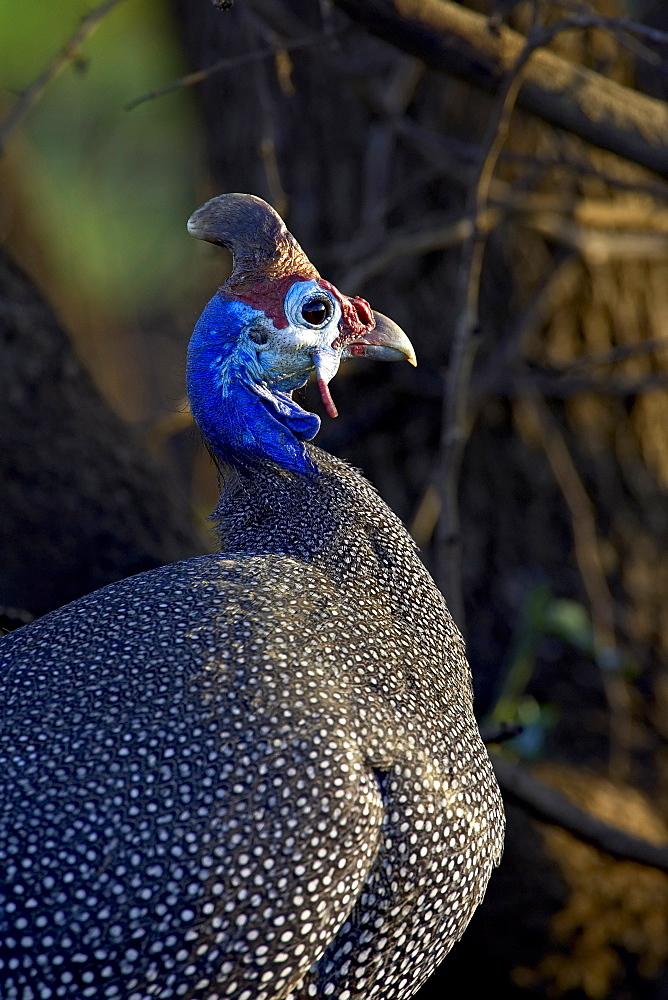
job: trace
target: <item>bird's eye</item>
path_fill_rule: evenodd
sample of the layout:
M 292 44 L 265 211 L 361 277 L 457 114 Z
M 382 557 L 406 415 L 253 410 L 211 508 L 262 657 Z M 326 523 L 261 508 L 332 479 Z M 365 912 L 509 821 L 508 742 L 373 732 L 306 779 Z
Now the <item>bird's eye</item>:
M 314 326 L 320 326 L 332 315 L 332 308 L 328 301 L 320 299 L 310 299 L 303 304 L 301 308 L 301 314 L 303 319 L 308 323 Z

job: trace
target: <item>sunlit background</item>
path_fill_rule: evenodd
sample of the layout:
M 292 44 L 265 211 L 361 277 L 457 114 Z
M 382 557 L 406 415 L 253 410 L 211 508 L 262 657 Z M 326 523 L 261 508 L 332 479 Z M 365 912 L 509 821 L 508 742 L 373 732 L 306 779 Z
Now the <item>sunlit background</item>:
M 132 0 L 113 8 L 82 48 L 83 57 L 67 65 L 8 140 L 0 164 L 0 238 L 52 302 L 77 351 L 108 403 L 137 429 L 147 445 L 170 465 L 194 461 L 195 468 L 175 470 L 203 524 L 216 496 L 215 478 L 205 455 L 182 456 L 178 436 L 190 434 L 183 384 L 185 346 L 198 311 L 222 278 L 222 255 L 188 237 L 184 223 L 193 209 L 212 193 L 204 165 L 200 130 L 192 91 L 181 89 L 126 111 L 126 104 L 186 72 L 169 12 L 159 0 Z M 84 0 L 33 0 L 29 3 L 0 3 L 0 118 L 4 118 L 21 92 L 65 43 L 92 6 Z
M 0 236 L 41 285 L 75 339 L 78 351 L 93 373 L 100 388 L 120 414 L 132 421 L 150 421 L 168 393 L 174 406 L 182 395 L 182 345 L 194 312 L 205 295 L 208 277 L 202 274 L 201 251 L 185 232 L 185 220 L 206 191 L 198 123 L 191 92 L 182 90 L 126 111 L 127 103 L 185 71 L 175 39 L 173 23 L 159 0 L 137 0 L 115 7 L 84 46 L 85 57 L 67 66 L 7 142 L 6 154 L 0 161 Z M 0 3 L 0 114 L 4 117 L 13 102 L 13 95 L 27 86 L 74 30 L 91 5 L 81 0 L 31 0 L 30 4 Z M 137 327 L 147 334 L 144 356 L 137 356 Z
M 658 843 L 664 838 L 668 782 L 666 723 L 668 709 L 665 516 L 668 485 L 668 355 L 665 344 L 668 309 L 668 224 L 664 196 L 640 191 L 658 178 L 519 111 L 495 176 L 497 224 L 490 234 L 482 312 L 487 331 L 473 385 L 474 414 L 461 494 L 469 642 L 479 700 L 495 721 L 519 720 L 525 731 L 506 752 L 539 764 L 539 776 L 607 819 Z M 362 467 L 412 530 L 431 569 L 437 564 L 439 501 L 432 479 L 438 458 L 442 390 L 454 320 L 460 242 L 432 238 L 460 220 L 475 160 L 494 103 L 488 95 L 358 35 L 346 61 L 333 45 L 316 72 L 310 51 L 276 53 L 276 92 L 269 101 L 251 72 L 234 82 L 237 115 L 226 114 L 225 81 L 203 101 L 209 131 L 220 143 L 211 163 L 225 181 L 267 156 L 267 190 L 277 205 L 292 185 L 290 224 L 328 278 L 356 277 L 351 288 L 406 325 L 419 351 L 418 371 L 351 369 L 336 381 L 341 420 L 325 422 L 320 440 Z M 197 516 L 207 548 L 206 517 L 216 501 L 216 476 L 192 429 L 184 393 L 184 350 L 195 318 L 225 273 L 222 252 L 187 236 L 185 223 L 192 210 L 217 191 L 207 169 L 197 91 L 181 88 L 126 110 L 128 104 L 190 71 L 169 6 L 156 0 L 123 0 L 112 10 L 9 138 L 0 161 L 0 237 L 53 305 L 103 396 L 166 468 Z M 629 954 L 639 955 L 641 977 L 658 978 L 668 955 L 666 878 L 648 869 L 625 869 L 556 831 L 551 849 L 571 890 L 547 965 L 530 956 L 516 959 L 513 980 L 528 990 L 547 982 L 551 996 L 607 997 Z M 91 0 L 0 0 L 0 120 L 90 11 Z M 648 92 L 665 101 L 665 75 L 603 32 L 565 34 L 553 45 L 563 56 L 632 87 L 654 72 Z M 614 620 L 616 649 L 596 641 L 596 609 L 581 569 L 591 554 Z M 596 0 L 604 14 L 640 16 L 646 5 Z M 323 106 L 353 123 L 345 137 L 313 112 Z M 533 919 L 538 891 L 529 879 L 517 910 Z M 243 116 L 264 119 L 250 137 L 243 134 Z M 604 776 L 609 757 L 623 761 L 612 783 Z M 222 158 L 219 131 L 237 129 Z M 532 411 L 531 379 L 544 407 Z M 631 778 L 652 794 L 636 800 Z M 248 33 L 248 50 L 263 46 L 261 36 Z M 603 776 L 582 778 L 586 767 L 599 767 Z M 292 87 L 299 96 L 286 114 Z M 652 253 L 634 249 L 645 239 Z M 488 939 L 500 941 L 498 922 Z M 466 4 L 487 11 L 485 0 Z

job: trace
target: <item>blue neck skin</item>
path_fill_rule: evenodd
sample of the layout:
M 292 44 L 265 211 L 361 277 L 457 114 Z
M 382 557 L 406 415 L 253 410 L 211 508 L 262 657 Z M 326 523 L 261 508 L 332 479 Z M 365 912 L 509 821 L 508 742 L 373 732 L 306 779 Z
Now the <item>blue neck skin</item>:
M 315 473 L 315 467 L 304 442 L 314 437 L 320 426 L 319 418 L 301 408 L 291 397 L 292 390 L 305 384 L 308 374 L 304 375 L 304 358 L 300 359 L 299 371 L 277 375 L 263 367 L 262 354 L 248 335 L 249 330 L 259 317 L 268 322 L 263 314 L 242 303 L 228 300 L 217 293 L 206 306 L 195 327 L 188 349 L 186 383 L 192 413 L 209 447 L 223 462 L 241 470 L 249 471 L 268 462 L 276 463 L 286 469 L 307 475 Z

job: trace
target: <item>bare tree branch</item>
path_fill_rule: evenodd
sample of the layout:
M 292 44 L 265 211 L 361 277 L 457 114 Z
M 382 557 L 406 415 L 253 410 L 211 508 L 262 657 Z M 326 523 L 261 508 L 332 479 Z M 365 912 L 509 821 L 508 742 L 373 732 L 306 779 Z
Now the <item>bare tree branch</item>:
M 106 0 L 83 17 L 78 28 L 61 49 L 19 96 L 14 106 L 0 126 L 0 154 L 3 149 L 7 139 L 12 132 L 25 118 L 40 99 L 52 81 L 71 63 L 79 58 L 82 45 L 92 34 L 107 14 L 123 0 Z
M 363 259 L 356 263 L 345 272 L 339 283 L 343 288 L 360 289 L 373 278 L 385 272 L 388 267 L 402 258 L 424 255 L 437 250 L 444 250 L 459 246 L 473 235 L 474 223 L 470 216 L 460 216 L 449 223 L 431 228 L 412 232 L 396 231 L 389 233 L 381 248 L 374 254 L 365 253 Z M 478 224 L 481 231 L 486 231 L 498 224 L 502 217 L 500 211 L 486 211 L 481 213 Z
M 129 111 L 143 103 L 157 98 L 179 89 L 184 89 L 199 84 L 220 72 L 256 62 L 269 57 L 274 57 L 279 50 L 292 51 L 314 46 L 342 32 L 323 32 L 269 46 L 235 56 L 222 58 L 209 66 L 176 79 L 165 85 L 150 91 L 134 99 L 125 105 L 125 110 Z
M 472 143 L 463 142 L 452 135 L 438 133 L 408 118 L 401 118 L 394 122 L 395 129 L 428 163 L 432 164 L 435 174 L 441 173 L 460 185 L 470 184 L 472 170 L 471 165 L 478 161 L 480 154 L 479 147 Z M 668 185 L 657 178 L 656 182 L 646 181 L 639 172 L 632 178 L 617 175 L 594 164 L 589 160 L 561 154 L 550 156 L 524 152 L 514 149 L 503 149 L 499 161 L 525 165 L 544 174 L 550 171 L 559 171 L 598 179 L 610 188 L 646 195 L 662 201 L 668 198 Z
M 512 113 L 521 87 L 523 75 L 535 46 L 538 42 L 532 30 L 509 70 L 499 95 L 495 110 L 488 124 L 477 176 L 470 190 L 467 209 L 472 223 L 471 233 L 464 245 L 459 278 L 459 307 L 445 379 L 438 476 L 437 485 L 441 502 L 441 514 L 437 528 L 437 581 L 461 630 L 465 635 L 465 625 L 461 570 L 461 534 L 459 504 L 459 487 L 461 466 L 469 430 L 469 390 L 474 361 L 479 342 L 478 304 L 484 254 L 487 241 L 487 231 L 481 224 L 487 210 L 494 171 L 508 135 Z M 535 29 L 536 8 L 534 4 L 534 24 Z
M 657 845 L 629 834 L 602 821 L 581 809 L 560 793 L 537 780 L 523 768 L 513 764 L 497 755 L 493 755 L 492 761 L 496 775 L 505 798 L 515 802 L 536 819 L 564 829 L 580 840 L 621 861 L 630 861 L 668 873 L 668 846 Z
M 598 179 L 610 188 L 618 190 L 631 192 L 637 195 L 643 194 L 658 200 L 668 199 L 668 185 L 658 179 L 656 183 L 646 183 L 636 176 L 632 179 L 620 177 L 602 169 L 590 162 L 580 159 L 564 156 L 547 157 L 513 150 L 504 150 L 501 157 L 504 162 L 525 164 L 542 172 L 555 171 L 567 172 L 568 175 L 579 175 Z
M 557 308 L 563 308 L 571 301 L 582 279 L 582 266 L 576 254 L 571 254 L 562 260 L 556 261 L 540 286 L 533 294 L 530 300 L 518 314 L 512 327 L 491 349 L 472 379 L 472 395 L 478 399 L 485 396 L 504 394 L 510 396 L 518 393 L 518 380 L 521 394 L 527 391 L 521 388 L 523 379 L 534 379 L 535 369 L 530 370 L 524 358 L 526 344 L 529 338 L 542 328 Z
M 597 395 L 606 398 L 630 398 L 654 392 L 665 393 L 668 388 L 668 375 L 661 371 L 653 372 L 633 378 L 621 378 L 582 376 L 565 377 L 564 372 L 539 369 L 519 362 L 508 370 L 494 370 L 492 365 L 486 365 L 483 373 L 472 381 L 471 397 L 477 401 L 492 396 L 502 396 L 514 399 L 524 399 L 532 390 L 547 399 L 564 400 L 587 394 Z
M 589 368 L 616 364 L 635 357 L 658 354 L 668 349 L 668 337 L 646 339 L 639 343 L 627 345 L 619 345 L 604 351 L 579 357 L 572 363 L 561 368 L 559 373 L 563 376 L 571 376 Z
M 541 49 L 534 52 L 525 72 L 518 100 L 519 105 L 549 122 L 575 133 L 586 140 L 668 177 L 668 105 L 615 82 L 589 69 L 569 62 L 552 51 Z M 338 6 L 373 33 L 420 58 L 433 68 L 461 77 L 488 90 L 496 90 L 517 59 L 525 41 L 521 35 L 503 24 L 491 31 L 489 19 L 450 0 L 341 0 L 335 0 Z
M 545 454 L 570 514 L 576 563 L 587 595 L 592 621 L 595 646 L 602 680 L 610 710 L 611 773 L 618 778 L 626 778 L 630 770 L 631 716 L 629 696 L 625 681 L 617 671 L 606 669 L 606 663 L 614 657 L 617 644 L 614 615 L 614 602 L 606 577 L 596 524 L 596 512 L 564 437 L 546 405 L 533 386 L 516 404 L 539 434 Z
M 666 33 L 624 17 L 606 17 L 593 11 L 583 12 L 570 12 L 569 17 L 563 20 L 567 25 L 567 30 L 583 30 L 596 29 L 607 32 L 615 37 L 619 44 L 623 46 L 640 58 L 655 66 L 663 66 L 667 63 L 656 51 L 647 45 L 645 40 L 662 46 L 668 41 L 668 37 Z
M 581 226 L 561 214 L 553 213 L 537 213 L 525 219 L 532 228 L 554 242 L 575 250 L 583 257 L 593 259 L 599 263 L 609 260 L 664 260 L 668 255 L 668 235 L 664 233 L 635 233 L 609 232 Z
M 606 17 L 587 8 L 587 4 L 579 3 L 563 2 L 563 0 L 552 0 L 553 4 L 569 12 L 569 19 L 574 27 L 589 28 L 598 28 L 602 30 L 623 32 L 637 36 L 647 41 L 660 45 L 668 45 L 668 33 L 664 31 L 626 17 Z

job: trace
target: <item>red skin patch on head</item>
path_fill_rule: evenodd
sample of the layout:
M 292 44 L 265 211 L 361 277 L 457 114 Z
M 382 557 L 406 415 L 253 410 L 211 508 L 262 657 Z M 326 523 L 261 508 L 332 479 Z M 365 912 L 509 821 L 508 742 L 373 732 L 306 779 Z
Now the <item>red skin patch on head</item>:
M 357 296 L 353 297 L 343 296 L 335 286 L 319 277 L 318 284 L 332 293 L 338 300 L 341 306 L 342 316 L 339 326 L 339 335 L 333 342 L 331 346 L 335 349 L 343 347 L 355 340 L 361 335 L 374 329 L 376 324 L 372 309 L 367 301 Z
M 237 288 L 233 291 L 222 286 L 219 293 L 232 300 L 237 300 L 262 312 L 271 319 L 276 329 L 284 329 L 289 325 L 284 309 L 284 299 L 291 285 L 298 281 L 309 280 L 312 275 L 292 274 L 280 278 L 258 277 L 248 289 Z M 375 328 L 376 321 L 369 303 L 360 297 L 350 297 L 343 295 L 333 284 L 319 277 L 317 283 L 336 297 L 341 307 L 341 319 L 339 323 L 339 333 L 331 345 L 334 349 L 342 348 Z
M 257 278 L 247 290 L 235 289 L 234 291 L 228 290 L 223 286 L 220 291 L 224 296 L 232 300 L 237 300 L 259 311 L 264 312 L 267 317 L 271 319 L 276 329 L 283 329 L 288 326 L 283 304 L 285 296 L 291 285 L 300 280 L 306 280 L 303 275 L 293 274 L 276 279 L 268 278 Z
M 291 285 L 298 281 L 308 280 L 314 276 L 295 273 L 277 278 L 258 276 L 245 288 L 238 285 L 233 289 L 223 286 L 219 293 L 232 300 L 240 301 L 256 310 L 261 311 L 271 319 L 276 329 L 284 329 L 289 325 L 284 308 L 284 299 Z M 332 349 L 343 348 L 352 343 L 364 334 L 374 329 L 376 322 L 373 312 L 368 302 L 362 298 L 345 296 L 332 284 L 318 277 L 317 283 L 337 298 L 341 308 L 341 318 L 338 325 L 338 335 L 331 344 Z M 317 382 L 324 408 L 330 417 L 338 417 L 338 412 L 326 382 L 318 377 Z

